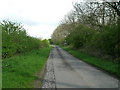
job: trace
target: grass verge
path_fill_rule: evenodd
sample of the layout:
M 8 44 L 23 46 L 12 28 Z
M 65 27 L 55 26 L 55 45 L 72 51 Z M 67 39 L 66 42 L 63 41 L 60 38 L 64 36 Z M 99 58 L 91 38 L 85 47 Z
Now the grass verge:
M 45 47 L 47 48 L 42 48 L 37 50 L 33 50 L 27 53 L 26 53 L 19 55 L 9 58 L 3 60 L 3 67 L 2 82 L 2 88 L 34 88 L 34 79 L 35 81 L 38 77 L 35 74 L 38 72 L 42 71 L 43 68 L 48 58 L 50 51 L 53 48 L 51 47 Z
M 73 48 L 66 47 L 62 47 L 63 49 L 67 51 L 74 56 L 82 60 L 83 61 L 88 63 L 94 66 L 106 71 L 119 78 L 120 78 L 120 72 L 118 70 L 118 65 L 119 67 L 118 63 L 114 63 L 110 61 L 102 59 L 89 55 L 85 53 L 81 53 L 80 51 L 72 49 Z

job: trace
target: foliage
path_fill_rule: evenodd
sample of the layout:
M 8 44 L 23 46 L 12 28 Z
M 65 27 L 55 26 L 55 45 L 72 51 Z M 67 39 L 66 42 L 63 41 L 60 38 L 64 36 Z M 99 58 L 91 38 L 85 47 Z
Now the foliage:
M 49 42 L 52 46 L 53 42 L 52 39 L 48 39 Z
M 59 25 L 53 33 L 52 38 L 52 42 L 55 44 L 63 44 L 64 43 L 64 39 L 65 39 L 68 34 L 69 36 L 69 30 L 71 30 L 71 25 L 67 24 L 63 24 Z
M 119 9 L 119 5 L 120 1 L 118 2 L 101 2 L 103 3 L 96 2 L 92 2 L 76 3 L 72 6 L 74 6 L 74 10 L 73 8 L 72 12 L 68 13 L 62 21 L 62 23 L 57 27 L 52 36 L 53 43 L 56 44 L 56 43 L 61 45 L 62 44 L 65 42 L 68 43 L 65 45 L 68 45 L 78 49 L 81 51 L 86 52 L 90 54 L 95 54 L 93 55 L 103 57 L 108 57 L 108 59 L 112 59 L 118 61 L 116 62 L 120 61 L 120 37 L 119 39 L 120 33 L 120 22 Z M 67 32 L 67 34 L 64 34 L 64 32 Z
M 102 30 L 99 34 L 95 35 L 94 36 L 92 39 L 93 40 L 89 43 L 91 43 L 91 48 L 93 46 L 97 48 L 95 49 L 100 49 L 102 52 L 113 56 L 114 57 L 120 56 L 120 50 L 118 50 L 119 48 L 118 47 L 120 43 L 120 39 L 119 36 L 120 34 L 118 26 L 114 25 L 112 26 L 104 26 Z
M 41 41 L 41 47 L 48 47 L 50 43 L 49 42 L 47 39 L 45 39 Z
M 8 21 L 4 21 L 0 24 L 2 25 L 2 58 L 10 57 L 14 55 L 19 53 L 23 53 L 29 51 L 33 49 L 36 49 L 42 46 L 42 47 L 47 46 L 48 46 L 48 42 L 47 44 L 46 41 L 43 41 L 41 40 L 27 35 L 26 31 L 21 24 L 16 23 L 14 22 Z
M 75 31 L 73 31 L 68 35 L 66 39 L 68 44 L 73 44 L 73 47 L 78 48 L 84 47 L 89 40 L 90 42 L 90 40 L 95 33 L 95 30 L 90 29 L 92 28 L 86 27 L 83 25 L 79 25 L 75 27 L 74 30 Z

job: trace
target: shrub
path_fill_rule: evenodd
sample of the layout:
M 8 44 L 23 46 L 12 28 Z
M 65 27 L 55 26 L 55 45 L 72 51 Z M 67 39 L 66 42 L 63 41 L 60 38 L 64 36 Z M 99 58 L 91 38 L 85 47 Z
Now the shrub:
M 49 45 L 47 40 L 45 40 L 41 41 L 41 40 L 27 35 L 26 30 L 21 26 L 23 25 L 14 22 L 8 21 L 4 21 L 1 23 L 2 29 L 2 33 L 3 31 L 2 36 L 2 58 L 3 58 L 9 57 L 15 54 L 22 53 L 29 51 L 33 49 L 36 49 L 42 47 L 47 47 Z

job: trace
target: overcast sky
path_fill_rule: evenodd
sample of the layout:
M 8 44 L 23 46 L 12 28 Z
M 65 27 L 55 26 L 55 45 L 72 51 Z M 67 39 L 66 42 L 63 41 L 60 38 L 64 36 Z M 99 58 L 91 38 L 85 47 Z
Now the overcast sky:
M 27 31 L 28 34 L 35 37 L 41 37 L 43 39 L 48 38 L 46 39 L 50 38 L 51 35 L 61 20 L 64 16 L 65 15 L 71 10 L 72 10 L 73 6 L 72 7 L 72 2 L 81 1 L 79 0 L 1 0 L 0 3 L 1 3 L 0 8 L 0 22 L 7 19 L 14 22 L 21 22 L 24 26 L 24 27 Z

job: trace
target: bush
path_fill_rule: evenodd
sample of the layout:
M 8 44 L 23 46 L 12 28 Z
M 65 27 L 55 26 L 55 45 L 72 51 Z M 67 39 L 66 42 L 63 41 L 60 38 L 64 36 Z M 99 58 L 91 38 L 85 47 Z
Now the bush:
M 68 44 L 72 44 L 74 48 L 79 48 L 87 46 L 86 45 L 86 43 L 88 43 L 91 39 L 93 35 L 94 35 L 96 31 L 91 29 L 92 28 L 87 27 L 83 25 L 78 25 L 67 37 L 66 39 Z
M 74 49 L 75 48 L 79 48 L 81 51 L 86 52 L 90 54 L 92 54 L 100 56 L 106 56 L 104 55 L 111 57 L 113 58 L 111 59 L 119 58 L 120 56 L 120 50 L 119 45 L 120 47 L 120 40 L 119 36 L 120 34 L 119 27 L 116 25 L 109 26 L 107 25 L 102 27 L 100 31 L 92 29 L 86 26 L 82 25 L 77 25 L 79 26 L 75 27 L 73 31 L 67 36 L 66 40 L 68 45 L 72 45 Z
M 119 48 L 118 47 L 120 44 L 120 38 L 118 38 L 118 36 L 120 33 L 117 26 L 115 25 L 110 26 L 112 27 L 108 26 L 104 26 L 101 32 L 95 35 L 92 39 L 91 43 L 92 45 L 90 46 L 95 46 L 93 47 L 102 51 L 102 53 L 110 55 L 114 57 L 117 57 L 120 52 L 120 50 L 118 50 Z
M 9 21 L 4 21 L 1 23 L 2 29 L 2 33 L 3 31 L 2 36 L 2 58 L 10 57 L 15 54 L 22 53 L 29 51 L 33 49 L 37 49 L 41 47 L 45 47 L 49 45 L 47 41 L 45 40 L 41 41 L 41 40 L 27 35 L 26 31 L 20 24 Z
M 41 46 L 42 47 L 48 47 L 50 44 L 48 40 L 44 39 L 43 41 L 42 39 Z

